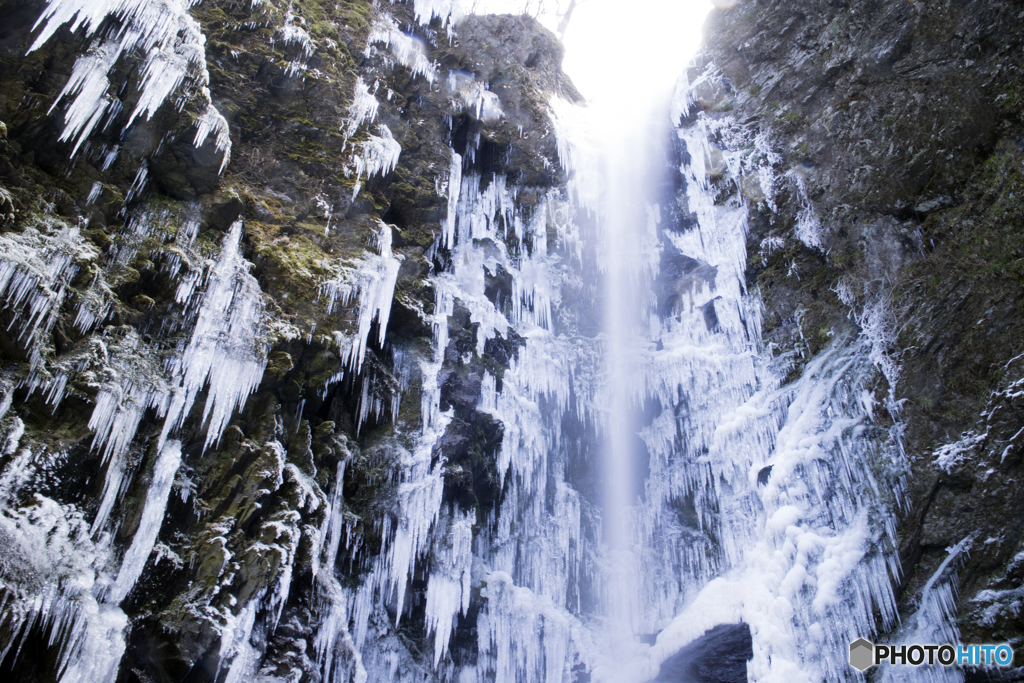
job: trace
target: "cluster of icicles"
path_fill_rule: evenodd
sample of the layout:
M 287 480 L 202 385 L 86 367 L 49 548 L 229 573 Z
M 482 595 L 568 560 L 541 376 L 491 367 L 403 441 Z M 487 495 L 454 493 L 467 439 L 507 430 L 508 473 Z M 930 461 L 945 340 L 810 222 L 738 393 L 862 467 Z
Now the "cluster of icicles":
M 702 117 L 677 132 L 693 163 L 683 168 L 686 209 L 698 219 L 694 228 L 666 225 L 656 204 L 633 229 L 638 256 L 629 265 L 637 281 L 652 283 L 668 248 L 702 265 L 704 275 L 686 284 L 670 317 L 646 300 L 626 396 L 631 405 L 657 404 L 661 409 L 639 434 L 651 457 L 643 495 L 627 511 L 633 581 L 622 582 L 600 540 L 600 513 L 569 484 L 564 417 L 595 425 L 600 439 L 613 402 L 603 368 L 606 338 L 581 336 L 569 325 L 556 325 L 563 289 L 582 277 L 587 239 L 603 272 L 616 257 L 601 229 L 586 232 L 577 217 L 604 214 L 600 155 L 587 136 L 584 111 L 553 100 L 561 163 L 571 180 L 525 211 L 505 178 L 463 174 L 464 158 L 452 151 L 450 170 L 437 184 L 449 203 L 436 247 L 451 252 L 451 269 L 432 275 L 434 357 L 422 362 L 422 426 L 411 449 L 394 443 L 400 462 L 397 510 L 383 522 L 384 549 L 356 588 L 339 583 L 334 566 L 342 546 L 353 541 L 343 514 L 341 462 L 321 531 L 315 583 L 319 620 L 315 653 L 326 681 L 437 680 L 534 683 L 572 680 L 573 671 L 588 670 L 597 681 L 648 681 L 664 659 L 717 624 L 747 622 L 753 637 L 752 680 L 790 682 L 846 679 L 845 644 L 896 620 L 890 575 L 896 573 L 887 491 L 897 487 L 901 456 L 898 430 L 875 427 L 874 373 L 896 369 L 880 360 L 885 325 L 861 325 L 878 333 L 839 341 L 808 363 L 799 381 L 780 387 L 786 364 L 761 347 L 758 295 L 745 290 L 747 208 L 739 194 L 716 204 L 703 165 L 713 136 L 760 155 L 726 155 L 730 176 L 759 178 L 770 207 L 778 174 L 768 141 Z M 173 435 L 205 386 L 206 447 L 216 445 L 224 428 L 261 380 L 265 362 L 263 296 L 238 248 L 244 225 L 233 224 L 216 259 L 181 276 L 177 297 L 193 327 L 189 341 L 169 363 L 159 364 L 136 335 L 117 341 L 89 424 L 107 467 L 103 501 L 91 522 L 42 496 L 18 511 L 8 505 L 37 465 L 15 426 L 5 449 L 11 460 L 0 479 L 1 525 L 10 556 L 39 572 L 5 608 L 10 633 L 43 619 L 62 649 L 62 681 L 112 682 L 125 647 L 126 615 L 116 606 L 128 595 L 153 551 L 182 451 Z M 131 117 L 149 116 L 181 87 L 190 64 L 205 69 L 202 35 L 183 1 L 86 2 L 52 0 L 33 50 L 67 22 L 94 31 L 108 14 L 123 19 L 120 32 L 95 37 L 92 51 L 79 59 L 61 98 L 71 99 L 63 137 L 79 148 L 118 107 L 107 97 L 109 70 L 127 48 L 146 52 L 142 97 Z M 482 525 L 476 511 L 442 506 L 444 462 L 430 456 L 453 416 L 440 410 L 438 379 L 456 301 L 469 310 L 481 356 L 488 340 L 514 331 L 525 343 L 500 380 L 486 374 L 479 407 L 504 425 L 498 465 L 505 493 Z M 65 294 L 84 243 L 71 228 L 1 237 L 0 296 L 12 310 L 25 347 L 54 324 Z M 328 306 L 359 303 L 358 334 L 341 339 L 346 372 L 359 373 L 374 319 L 383 343 L 399 262 L 391 252 L 390 228 L 380 225 L 374 249 L 321 286 Z M 124 457 L 144 413 L 150 407 L 165 419 L 139 528 L 119 562 L 110 546 L 108 518 L 129 475 Z M 428 670 L 411 661 L 385 609 L 401 617 L 409 579 L 419 569 L 427 575 L 425 623 L 434 645 Z M 260 653 L 250 640 L 258 606 L 254 600 L 225 625 L 221 650 L 230 683 L 258 673 Z M 370 36 L 403 68 L 432 82 L 437 73 L 419 44 L 385 17 Z M 356 177 L 389 172 L 402 151 L 384 126 L 352 152 Z M 484 603 L 477 618 L 476 661 L 455 665 L 448 651 L 454 627 L 467 612 L 475 589 Z M 452 82 L 463 109 L 486 121 L 501 118 L 498 100 L 479 82 Z M 915 625 L 949 624 L 949 584 L 930 581 Z M 343 132 L 350 137 L 377 117 L 375 93 L 360 79 Z M 607 606 L 616 593 L 633 634 L 659 634 L 654 644 L 616 644 Z M 58 405 L 73 366 L 63 374 L 34 373 L 29 386 Z M 509 272 L 513 288 L 509 305 L 500 308 L 485 295 L 486 277 Z M 227 125 L 211 106 L 198 128 L 196 145 L 212 134 L 227 153 Z M 452 2 L 415 0 L 419 20 L 457 20 Z M 797 236 L 816 247 L 818 224 L 808 201 Z M 83 331 L 106 317 L 101 293 L 79 318 Z M 188 247 L 197 227 L 187 223 L 176 238 Z M 685 83 L 677 95 L 676 114 L 690 106 Z M 5 387 L 0 419 L 11 409 L 11 387 Z M 757 473 L 770 464 L 772 476 L 759 487 Z M 924 668 L 918 676 L 940 680 L 943 672 Z M 684 504 L 697 512 L 689 523 L 679 513 Z M 144 216 L 128 229 L 146 230 Z
M 228 421 L 260 381 L 266 362 L 260 340 L 264 300 L 238 249 L 242 226 L 240 220 L 229 229 L 218 261 L 207 271 L 205 292 L 194 299 L 194 328 L 188 343 L 172 361 L 162 368 L 150 358 L 142 341 L 134 331 L 101 350 L 108 362 L 88 427 L 94 431 L 93 447 L 101 452 L 106 474 L 101 503 L 90 525 L 77 512 L 62 510 L 58 504 L 37 494 L 35 505 L 17 511 L 9 509 L 30 471 L 41 465 L 30 447 L 19 448 L 19 429 L 10 436 L 5 453 L 13 458 L 0 483 L 0 500 L 8 509 L 1 519 L 12 560 L 42 569 L 43 595 L 26 594 L 23 586 L 7 587 L 23 594 L 5 613 L 12 633 L 27 633 L 34 620 L 43 619 L 62 646 L 63 681 L 109 680 L 115 674 L 124 648 L 125 615 L 117 607 L 138 580 L 156 541 L 174 478 L 181 461 L 181 443 L 170 438 L 190 411 L 199 390 L 209 388 L 202 419 L 207 426 L 206 447 L 217 442 Z M 97 575 L 92 567 L 110 565 L 108 518 L 130 478 L 127 452 L 146 410 L 152 407 L 165 420 L 157 446 L 157 456 L 139 527 L 114 573 Z M 67 280 L 65 271 L 51 268 L 47 276 L 17 267 L 0 292 L 10 298 L 27 289 L 28 309 L 36 301 L 46 302 L 48 293 Z M 58 404 L 70 376 L 60 372 L 44 383 L 50 403 Z M 184 280 L 180 304 L 194 298 Z M 87 369 L 71 366 L 69 374 Z M 8 394 L 4 413 L 11 408 Z

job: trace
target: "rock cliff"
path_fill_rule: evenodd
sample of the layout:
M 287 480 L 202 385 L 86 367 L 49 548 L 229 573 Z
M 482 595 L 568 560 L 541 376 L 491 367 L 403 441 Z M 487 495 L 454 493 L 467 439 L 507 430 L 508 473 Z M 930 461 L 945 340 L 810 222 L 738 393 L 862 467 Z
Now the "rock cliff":
M 256 675 L 275 680 L 343 679 L 432 670 L 436 619 L 465 613 L 441 668 L 475 654 L 480 587 L 426 617 L 424 568 L 397 595 L 353 606 L 344 591 L 357 587 L 387 550 L 411 523 L 406 497 L 419 432 L 439 429 L 431 474 L 447 505 L 469 513 L 461 528 L 486 525 L 503 490 L 495 459 L 503 426 L 479 408 L 483 377 L 500 380 L 519 344 L 513 329 L 479 340 L 466 308 L 434 311 L 443 298 L 427 275 L 444 270 L 455 243 L 438 239 L 466 176 L 517 187 L 516 213 L 545 215 L 542 197 L 564 185 L 547 101 L 579 97 L 560 69 L 562 47 L 529 17 L 466 17 L 453 33 L 451 11 L 421 2 L 388 6 L 357 0 L 339 3 L 136 2 L 127 4 L 4 2 L 0 7 L 0 158 L 3 441 L 2 669 L 5 680 L 214 681 Z M 372 610 L 363 616 L 387 661 L 362 663 L 347 629 L 350 609 Z M 486 292 L 499 308 L 511 307 L 513 277 L 495 266 Z M 420 409 L 439 393 L 443 424 L 426 425 Z M 508 250 L 530 249 L 534 235 L 509 228 Z M 405 561 L 444 563 L 419 541 Z
M 722 125 L 717 138 L 724 150 L 742 152 L 743 178 L 721 183 L 723 202 L 732 191 L 744 194 L 749 208 L 748 281 L 765 300 L 765 337 L 778 354 L 793 354 L 795 377 L 803 363 L 852 326 L 879 326 L 879 353 L 892 372 L 879 380 L 878 393 L 892 392 L 909 462 L 897 534 L 901 571 L 895 579 L 905 630 L 922 606 L 922 589 L 949 580 L 963 641 L 1023 643 L 1019 604 L 1021 554 L 1019 487 L 1022 415 L 1019 406 L 1024 208 L 1020 195 L 1024 154 L 1024 112 L 1021 101 L 1021 5 L 997 2 L 771 2 L 742 0 L 714 10 L 708 22 L 706 51 L 689 78 L 696 84 L 694 108 Z M 707 174 L 714 179 L 733 177 L 724 166 L 722 150 L 707 148 Z

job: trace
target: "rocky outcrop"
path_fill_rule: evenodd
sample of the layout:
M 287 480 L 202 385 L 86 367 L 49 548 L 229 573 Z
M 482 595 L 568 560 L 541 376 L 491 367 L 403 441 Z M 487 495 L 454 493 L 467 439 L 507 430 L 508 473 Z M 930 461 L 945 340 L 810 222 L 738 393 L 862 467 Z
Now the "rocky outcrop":
M 721 151 L 710 145 L 704 161 L 710 181 L 719 184 L 723 202 L 732 191 L 746 195 L 749 227 L 749 286 L 758 288 L 765 302 L 765 337 L 779 355 L 793 354 L 795 378 L 803 362 L 851 329 L 876 335 L 881 369 L 878 396 L 892 391 L 909 461 L 898 536 L 902 573 L 894 578 L 905 623 L 922 607 L 922 589 L 930 579 L 953 581 L 960 633 L 966 642 L 1023 642 L 1018 612 L 1020 535 L 1018 442 L 1024 422 L 1015 404 L 1019 379 L 1022 205 L 1020 184 L 1024 152 L 1024 111 L 1021 107 L 1021 15 L 1017 6 L 996 2 L 774 2 L 742 0 L 713 11 L 707 27 L 707 52 L 690 76 L 697 89 L 693 109 L 720 123 L 711 138 L 743 158 L 742 180 L 727 182 Z
M 662 664 L 658 676 L 652 683 L 741 683 L 747 679 L 747 670 L 746 663 L 752 656 L 752 645 L 749 625 L 743 624 L 731 624 L 715 627 L 671 657 Z

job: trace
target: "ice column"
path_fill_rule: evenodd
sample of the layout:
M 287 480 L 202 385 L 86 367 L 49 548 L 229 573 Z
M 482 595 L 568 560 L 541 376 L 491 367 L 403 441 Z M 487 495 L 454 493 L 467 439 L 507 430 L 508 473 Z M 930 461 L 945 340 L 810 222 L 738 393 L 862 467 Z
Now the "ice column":
M 172 440 L 166 442 L 158 455 L 144 505 L 142 516 L 129 548 L 125 554 L 118 575 L 107 601 L 118 604 L 125 598 L 140 576 L 154 546 L 161 526 L 174 477 L 181 462 L 181 442 Z
M 250 265 L 238 250 L 243 225 L 240 218 L 230 228 L 225 238 L 219 259 L 212 269 L 189 344 L 173 369 L 180 381 L 173 392 L 160 440 L 161 448 L 172 429 L 180 427 L 190 410 L 197 394 L 205 384 L 209 387 L 202 418 L 204 426 L 208 421 L 205 447 L 218 443 L 221 434 L 236 409 L 240 409 L 261 380 L 266 363 L 262 337 L 263 325 L 263 304 L 262 293 L 256 280 L 249 272 Z

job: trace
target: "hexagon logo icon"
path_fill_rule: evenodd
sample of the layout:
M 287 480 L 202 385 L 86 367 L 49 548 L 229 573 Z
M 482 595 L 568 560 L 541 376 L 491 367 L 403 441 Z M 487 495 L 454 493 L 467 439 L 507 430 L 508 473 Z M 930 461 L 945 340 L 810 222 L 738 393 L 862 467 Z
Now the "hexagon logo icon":
M 863 638 L 860 638 L 850 644 L 849 649 L 849 662 L 851 666 L 859 671 L 864 671 L 874 665 L 874 656 L 873 658 L 874 645 L 870 642 Z

